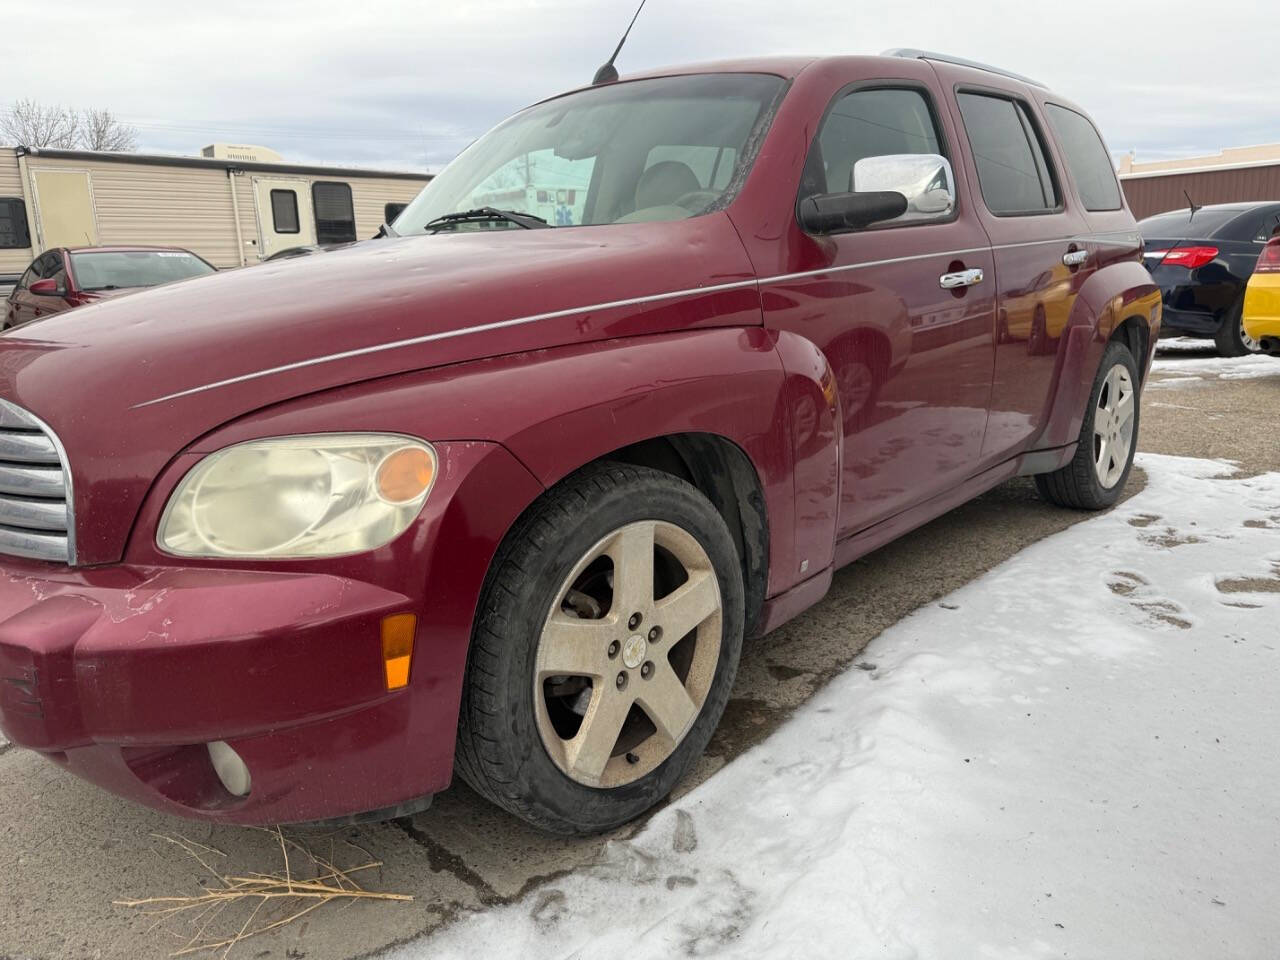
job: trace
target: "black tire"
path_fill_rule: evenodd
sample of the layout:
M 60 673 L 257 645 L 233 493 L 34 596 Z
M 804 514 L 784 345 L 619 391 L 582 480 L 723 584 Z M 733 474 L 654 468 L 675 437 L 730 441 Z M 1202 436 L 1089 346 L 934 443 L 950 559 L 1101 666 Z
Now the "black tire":
M 1230 310 L 1220 325 L 1214 336 L 1214 341 L 1218 354 L 1223 357 L 1237 357 L 1251 354 L 1259 351 L 1251 349 L 1245 342 L 1242 324 L 1243 300 Z
M 1064 507 L 1085 510 L 1101 510 L 1114 505 L 1122 494 L 1131 470 L 1139 435 L 1141 406 L 1138 368 L 1132 354 L 1124 344 L 1113 340 L 1106 347 L 1094 381 L 1075 453 L 1071 461 L 1059 470 L 1034 476 L 1036 487 L 1041 497 L 1049 503 Z M 1134 387 L 1134 406 L 1132 439 L 1122 473 L 1110 487 L 1103 486 L 1095 468 L 1094 424 L 1100 396 L 1108 375 L 1116 364 L 1123 365 L 1128 372 Z
M 744 609 L 742 575 L 737 551 L 723 519 L 703 493 L 681 479 L 653 469 L 617 463 L 604 463 L 581 470 L 545 493 L 514 526 L 494 559 L 479 605 L 462 697 L 455 767 L 458 774 L 481 796 L 540 829 L 562 834 L 589 834 L 608 830 L 637 817 L 663 799 L 704 750 L 729 700 L 742 644 Z M 570 778 L 550 757 L 539 732 L 534 696 L 535 657 L 544 622 L 566 578 L 597 542 L 625 525 L 643 520 L 663 520 L 693 535 L 711 562 L 720 591 L 723 624 L 719 658 L 700 714 L 669 756 L 642 778 L 614 788 L 590 787 Z

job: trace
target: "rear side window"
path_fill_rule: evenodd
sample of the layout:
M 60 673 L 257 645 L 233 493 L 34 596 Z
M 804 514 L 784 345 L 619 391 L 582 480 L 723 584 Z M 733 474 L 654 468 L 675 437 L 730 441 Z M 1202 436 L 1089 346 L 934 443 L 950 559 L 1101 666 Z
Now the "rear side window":
M 987 208 L 995 215 L 1004 216 L 1045 213 L 1058 209 L 1059 199 L 1056 185 L 1050 172 L 1042 140 L 1026 105 L 1016 100 L 987 94 L 959 93 L 957 98 L 977 168 L 981 192 Z
M 300 232 L 297 195 L 295 191 L 286 189 L 271 189 L 270 194 L 274 232 L 278 234 L 296 234 Z
M 1090 211 L 1120 210 L 1122 206 L 1120 191 L 1110 158 L 1100 137 L 1093 125 L 1087 118 L 1072 110 L 1052 104 L 1046 104 L 1045 112 L 1061 146 L 1068 167 L 1086 209 Z
M 817 137 L 806 168 L 804 195 L 853 191 L 853 170 L 859 160 L 871 157 L 901 154 L 941 154 L 939 139 L 929 105 L 922 93 L 913 89 L 886 88 L 857 90 L 841 98 L 829 112 Z
M 31 246 L 24 201 L 20 198 L 0 198 L 0 249 L 24 249 Z
M 315 182 L 313 186 L 313 201 L 316 219 L 317 241 L 320 245 L 337 243 L 354 242 L 357 238 L 350 184 L 339 182 Z

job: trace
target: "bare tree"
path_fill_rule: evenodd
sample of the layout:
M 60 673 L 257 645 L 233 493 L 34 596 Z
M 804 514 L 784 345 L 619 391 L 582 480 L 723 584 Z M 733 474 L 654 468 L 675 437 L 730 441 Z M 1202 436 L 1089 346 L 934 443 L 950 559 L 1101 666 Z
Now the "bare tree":
M 0 111 L 0 136 L 5 142 L 17 145 L 70 149 L 78 145 L 80 134 L 80 119 L 74 112 L 58 105 L 44 106 L 31 99 L 21 99 L 14 102 L 7 111 Z
M 0 142 L 37 148 L 82 149 L 99 151 L 130 152 L 137 151 L 137 129 L 122 122 L 107 109 L 85 109 L 78 113 L 60 105 L 45 106 L 31 99 L 22 99 L 14 102 L 7 110 L 0 109 Z
M 98 151 L 129 152 L 137 151 L 137 129 L 121 122 L 107 109 L 85 109 L 80 116 L 79 143 L 84 149 Z

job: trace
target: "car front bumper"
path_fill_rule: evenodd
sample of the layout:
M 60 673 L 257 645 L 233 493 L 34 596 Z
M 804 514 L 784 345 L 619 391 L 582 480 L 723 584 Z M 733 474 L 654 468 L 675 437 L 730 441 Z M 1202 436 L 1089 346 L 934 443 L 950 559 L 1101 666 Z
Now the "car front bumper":
M 12 742 L 43 754 L 110 791 L 167 812 L 210 820 L 259 823 L 307 821 L 408 804 L 449 779 L 449 769 L 432 769 L 418 739 L 422 724 L 409 690 L 387 691 L 379 639 L 382 618 L 412 609 L 407 597 L 373 585 L 331 575 L 251 572 L 202 568 L 112 566 L 81 571 L 8 559 L 0 565 L 0 727 Z M 212 768 L 207 743 L 225 741 L 240 755 L 252 775 L 252 789 L 242 798 L 227 791 Z

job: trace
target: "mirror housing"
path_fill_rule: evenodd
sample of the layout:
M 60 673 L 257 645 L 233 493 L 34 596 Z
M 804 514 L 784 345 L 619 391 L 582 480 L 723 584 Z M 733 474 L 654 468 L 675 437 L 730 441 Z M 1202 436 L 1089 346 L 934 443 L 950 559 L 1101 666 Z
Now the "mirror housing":
M 896 218 L 898 222 L 907 223 L 948 219 L 956 209 L 956 190 L 953 170 L 948 160 L 941 155 L 923 154 L 898 154 L 869 157 L 856 161 L 853 172 L 854 189 L 859 192 L 894 191 L 903 195 L 907 201 L 906 211 Z
M 29 286 L 28 291 L 31 295 L 39 296 L 54 297 L 63 295 L 56 280 L 52 279 L 42 279 L 34 282 Z
M 908 210 L 907 198 L 900 193 L 892 191 L 819 194 L 807 197 L 799 205 L 798 212 L 801 226 L 807 233 L 821 235 L 861 229 L 874 223 L 899 217 Z

